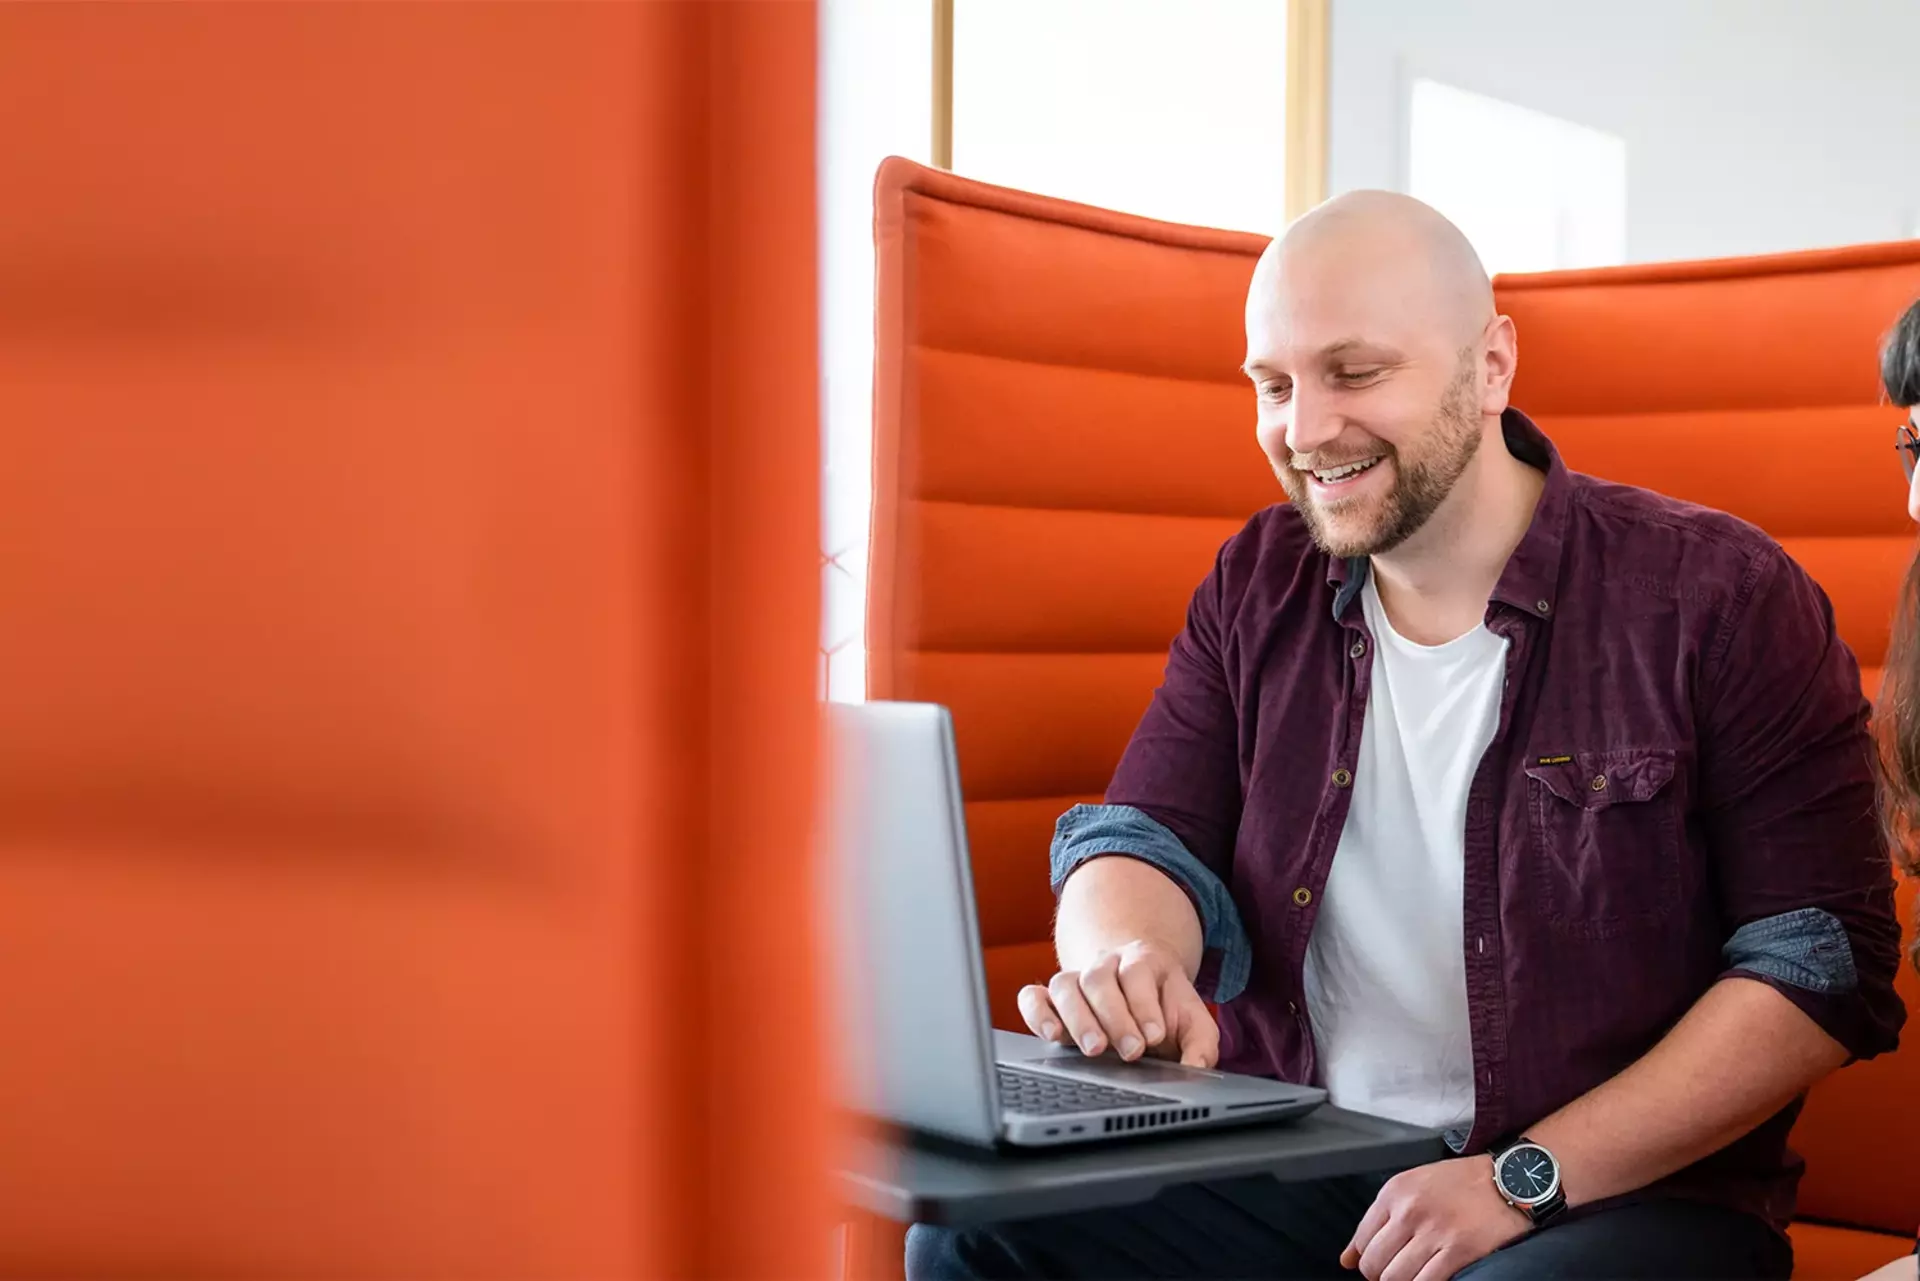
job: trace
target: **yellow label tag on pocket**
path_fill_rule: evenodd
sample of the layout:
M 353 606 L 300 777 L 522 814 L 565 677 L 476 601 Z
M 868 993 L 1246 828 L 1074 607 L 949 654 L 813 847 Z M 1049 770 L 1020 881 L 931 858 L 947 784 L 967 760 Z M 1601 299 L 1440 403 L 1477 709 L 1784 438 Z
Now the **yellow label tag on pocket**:
M 1543 766 L 1570 763 L 1573 758 L 1569 755 L 1560 755 L 1556 756 L 1547 756 L 1538 758 L 1538 764 Z

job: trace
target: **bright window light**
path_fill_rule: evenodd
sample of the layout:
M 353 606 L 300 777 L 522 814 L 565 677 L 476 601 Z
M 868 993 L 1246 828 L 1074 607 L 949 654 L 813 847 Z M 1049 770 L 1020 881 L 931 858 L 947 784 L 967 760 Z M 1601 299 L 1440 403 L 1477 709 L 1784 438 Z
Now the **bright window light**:
M 993 183 L 1162 219 L 1273 234 L 1284 219 L 1284 136 L 1286 3 L 1272 0 L 956 0 L 954 16 L 953 164 L 956 172 Z
M 1611 265 L 1627 261 L 1626 145 L 1619 136 L 1423 78 L 1412 85 L 1408 191 L 1454 221 L 1472 242 L 1489 272 L 1523 272 Z
M 863 699 L 866 657 L 863 642 L 870 475 L 874 273 L 873 192 L 876 170 L 883 158 L 895 154 L 923 162 L 930 159 L 932 104 L 932 6 L 900 0 L 823 0 L 819 8 L 820 62 L 819 190 L 823 452 L 823 503 L 820 560 L 823 595 L 820 679 L 821 694 L 844 702 Z

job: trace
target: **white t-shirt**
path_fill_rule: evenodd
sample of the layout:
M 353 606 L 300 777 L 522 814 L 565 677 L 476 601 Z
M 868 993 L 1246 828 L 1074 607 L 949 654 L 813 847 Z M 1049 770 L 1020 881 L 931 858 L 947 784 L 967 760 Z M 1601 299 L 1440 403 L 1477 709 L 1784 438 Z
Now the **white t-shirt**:
M 1469 1128 L 1474 1112 L 1474 1081 L 1463 942 L 1464 820 L 1469 787 L 1497 726 L 1508 642 L 1482 625 L 1442 646 L 1419 646 L 1392 631 L 1370 575 L 1361 594 L 1375 649 L 1350 806 L 1306 953 L 1304 988 L 1324 1085 L 1334 1104 L 1423 1126 Z

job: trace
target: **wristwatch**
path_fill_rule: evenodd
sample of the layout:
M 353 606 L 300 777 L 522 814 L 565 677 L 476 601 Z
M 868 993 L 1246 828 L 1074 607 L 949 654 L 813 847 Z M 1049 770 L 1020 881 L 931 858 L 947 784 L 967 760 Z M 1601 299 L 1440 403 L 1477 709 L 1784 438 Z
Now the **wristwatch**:
M 1536 1228 L 1544 1226 L 1567 1208 L 1557 1161 L 1545 1147 L 1524 1137 L 1493 1155 L 1493 1179 L 1496 1189 L 1510 1205 L 1528 1215 Z

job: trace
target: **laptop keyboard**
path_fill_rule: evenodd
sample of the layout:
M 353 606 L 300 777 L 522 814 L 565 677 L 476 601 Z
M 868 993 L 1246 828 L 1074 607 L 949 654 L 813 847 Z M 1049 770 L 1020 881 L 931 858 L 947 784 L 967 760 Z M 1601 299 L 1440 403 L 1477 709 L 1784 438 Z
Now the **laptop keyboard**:
M 998 1083 L 1003 1110 L 1024 1115 L 1052 1116 L 1093 1112 L 1125 1107 L 1174 1104 L 1178 1101 L 1163 1096 L 1074 1080 L 1048 1074 L 1031 1072 L 996 1063 Z

